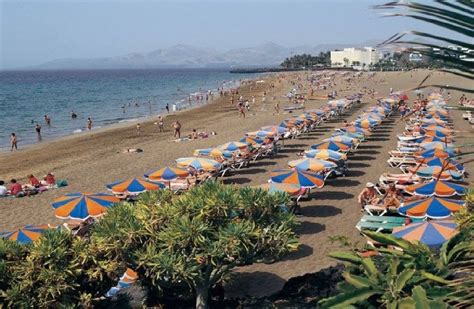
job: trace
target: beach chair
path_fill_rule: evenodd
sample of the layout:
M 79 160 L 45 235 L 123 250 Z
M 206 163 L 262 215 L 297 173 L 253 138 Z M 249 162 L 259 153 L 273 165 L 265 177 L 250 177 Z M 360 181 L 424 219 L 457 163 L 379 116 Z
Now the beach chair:
M 409 156 L 405 157 L 401 157 L 391 156 L 387 161 L 388 164 L 392 167 L 397 167 L 399 168 L 403 166 L 416 166 L 417 164 L 417 162 L 414 157 Z
M 356 227 L 360 232 L 364 229 L 371 230 L 378 232 L 386 231 L 387 232 L 391 232 L 394 228 L 406 225 L 405 224 L 405 217 L 381 216 L 376 216 L 364 215 L 356 225 Z

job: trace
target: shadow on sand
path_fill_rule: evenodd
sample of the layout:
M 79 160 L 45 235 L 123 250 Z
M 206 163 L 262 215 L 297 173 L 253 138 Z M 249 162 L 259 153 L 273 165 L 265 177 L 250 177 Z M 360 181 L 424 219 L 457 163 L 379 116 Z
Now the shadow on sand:
M 332 187 L 351 187 L 356 186 L 360 184 L 360 181 L 356 180 L 346 179 L 348 178 L 343 178 L 339 177 L 339 178 L 334 179 L 334 181 L 328 182 L 328 186 L 329 185 Z M 353 176 L 352 175 L 352 171 L 349 171 L 349 175 Z
M 335 216 L 342 213 L 342 209 L 329 205 L 314 205 L 312 206 L 303 206 L 302 208 L 302 212 L 303 216 L 308 217 L 328 217 Z
M 297 234 L 304 235 L 316 234 L 325 230 L 325 225 L 313 222 L 306 221 L 302 221 L 298 227 L 296 229 Z
M 312 255 L 314 251 L 312 247 L 308 246 L 309 245 L 302 244 L 298 249 L 298 251 L 291 253 L 282 259 L 282 261 L 292 260 L 296 260 Z
M 341 191 L 333 191 L 330 190 L 326 191 L 320 191 L 312 192 L 310 195 L 311 198 L 313 198 L 321 200 L 341 200 L 350 199 L 354 197 L 354 195 L 353 194 Z

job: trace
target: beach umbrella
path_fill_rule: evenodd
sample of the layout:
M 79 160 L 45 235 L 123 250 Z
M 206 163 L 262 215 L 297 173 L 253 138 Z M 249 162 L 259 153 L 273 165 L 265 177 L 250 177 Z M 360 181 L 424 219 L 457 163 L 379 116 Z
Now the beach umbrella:
M 293 123 L 289 123 L 288 121 L 284 121 L 282 122 L 277 126 L 287 129 L 295 127 L 295 124 Z
M 289 184 L 298 185 L 305 188 L 310 188 L 317 187 L 321 188 L 324 184 L 324 180 L 322 176 L 315 173 L 302 171 L 297 169 L 292 170 L 286 169 L 276 170 L 271 173 L 271 181 L 277 183 L 285 183 Z
M 333 132 L 332 136 L 347 136 L 353 138 L 355 138 L 359 140 L 362 140 L 366 137 L 363 134 L 359 133 L 347 132 L 343 132 L 339 131 L 334 133 Z
M 447 125 L 447 121 L 441 119 L 435 118 L 424 118 L 420 120 L 422 121 L 421 122 L 425 123 L 421 126 L 435 124 L 443 126 Z
M 186 170 L 181 168 L 169 167 L 165 167 L 158 170 L 152 171 L 149 172 L 144 175 L 147 179 L 154 181 L 169 181 L 174 180 L 178 178 L 184 178 L 188 176 L 190 172 Z
M 445 137 L 443 138 L 434 136 L 430 136 L 424 135 L 426 136 L 422 136 L 416 139 L 416 142 L 421 144 L 422 143 L 423 143 L 440 142 L 451 144 L 454 141 L 450 138 Z
M 429 131 L 431 130 L 426 130 L 425 133 L 426 136 L 431 136 L 435 137 L 444 138 L 451 137 L 452 135 L 452 133 L 445 133 L 445 132 L 441 130 L 437 130 Z
M 406 203 L 404 203 L 398 208 L 398 212 L 403 215 L 415 218 L 423 218 L 442 219 L 451 216 L 455 212 L 459 212 L 465 204 L 465 202 L 461 200 L 456 200 L 443 198 L 433 197 L 423 199 L 414 201 Z
M 316 121 L 318 119 L 318 115 L 317 114 L 308 112 L 309 113 L 304 113 L 298 116 L 298 118 L 310 121 Z
M 256 137 L 263 138 L 270 137 L 274 137 L 276 134 L 273 132 L 266 131 L 260 130 L 259 131 L 255 131 L 246 133 L 246 136 Z
M 25 244 L 30 243 L 37 240 L 45 230 L 52 228 L 49 225 L 45 224 L 43 225 L 28 225 L 21 228 L 16 229 L 12 231 L 4 232 L 0 232 L 0 237 L 21 243 Z
M 295 196 L 300 194 L 302 189 L 299 185 L 295 184 L 281 183 L 277 183 L 271 182 L 273 183 L 268 183 L 257 186 L 272 193 L 280 192 L 284 192 L 290 195 L 291 196 Z
M 118 181 L 110 184 L 106 185 L 107 189 L 113 192 L 114 194 L 127 193 L 134 195 L 147 191 L 154 191 L 165 188 L 165 184 L 161 183 L 138 178 L 130 178 L 130 179 Z
M 370 131 L 361 127 L 355 126 L 348 126 L 350 127 L 340 128 L 340 129 L 347 132 L 354 133 L 359 133 L 365 135 L 369 135 L 371 134 Z
M 421 163 L 427 166 L 433 166 L 444 167 L 445 170 L 456 170 L 460 172 L 461 172 L 465 171 L 463 165 L 454 160 L 440 158 L 438 157 L 431 157 L 433 158 L 428 158 L 420 160 Z
M 449 114 L 447 110 L 443 108 L 429 108 L 427 112 L 427 115 L 436 116 L 448 117 Z
M 386 109 L 380 106 L 375 106 L 368 108 L 366 111 L 370 113 L 376 113 L 385 115 L 387 111 Z
M 328 141 L 332 141 L 342 143 L 346 145 L 351 146 L 360 142 L 358 139 L 347 136 L 334 136 L 336 137 L 332 137 L 328 138 L 322 140 L 325 142 Z
M 264 143 L 264 140 L 257 137 L 242 137 L 244 138 L 240 139 L 240 142 L 247 143 L 248 145 L 252 145 L 254 147 L 261 145 Z
M 234 157 L 234 153 L 236 152 L 227 151 L 219 148 L 211 148 L 208 154 L 206 155 L 214 158 L 218 158 L 231 159 Z
M 377 113 L 372 112 L 368 113 L 367 112 L 362 114 L 361 114 L 356 120 L 368 119 L 372 121 L 381 122 L 383 119 L 385 117 Z
M 138 278 L 138 274 L 136 272 L 129 268 L 128 267 L 124 274 L 120 277 L 118 282 L 117 285 L 109 289 L 109 291 L 104 295 L 107 297 L 112 297 L 116 295 L 121 289 L 126 288 L 135 283 Z
M 101 193 L 70 193 L 56 199 L 52 204 L 56 217 L 63 219 L 70 219 L 85 220 L 91 217 L 97 217 L 102 215 L 115 203 L 120 202 L 120 199 L 112 195 Z
M 326 114 L 326 111 L 325 111 L 321 109 L 313 109 L 308 111 L 308 112 L 314 113 L 318 116 L 322 116 L 322 115 Z
M 427 150 L 432 149 L 438 149 L 442 150 L 451 149 L 453 152 L 454 150 L 453 145 L 451 144 L 447 144 L 443 142 L 429 142 L 427 143 L 422 143 L 421 142 L 420 147 Z
M 280 126 L 266 126 L 261 128 L 261 130 L 265 131 L 272 132 L 278 135 L 281 135 L 287 132 L 288 130 Z
M 379 124 L 379 121 L 367 118 L 363 119 L 360 119 L 355 121 L 355 124 L 363 128 L 370 128 L 375 126 Z
M 326 149 L 322 150 L 317 149 L 319 150 L 313 150 L 305 151 L 305 156 L 308 158 L 312 158 L 324 160 L 332 160 L 336 161 L 343 160 L 347 160 L 347 155 L 336 151 Z
M 176 160 L 178 166 L 181 167 L 191 167 L 197 170 L 213 171 L 221 168 L 221 164 L 218 162 L 214 160 L 205 158 L 193 157 L 187 157 L 183 158 L 180 158 Z
M 455 154 L 454 150 L 450 148 L 445 149 L 441 149 L 431 148 L 433 149 L 429 149 L 419 152 L 415 153 L 416 156 L 423 158 L 430 158 L 434 157 L 443 158 L 448 158 L 454 156 L 455 156 Z
M 427 179 L 434 178 L 439 178 L 443 180 L 460 180 L 463 178 L 463 174 L 457 171 L 453 170 L 443 169 L 442 167 L 438 166 L 430 166 L 426 167 L 417 168 L 416 173 L 419 177 Z
M 232 152 L 247 149 L 248 147 L 249 146 L 245 143 L 241 142 L 230 142 L 226 143 L 217 147 L 219 149 L 225 151 L 230 151 Z
M 323 171 L 327 169 L 331 169 L 337 167 L 337 165 L 333 162 L 324 160 L 307 158 L 302 158 L 304 159 L 293 160 L 288 162 L 288 166 L 299 169 L 300 170 L 308 170 L 314 172 L 318 172 Z
M 447 197 L 455 195 L 463 195 L 467 193 L 467 187 L 465 186 L 450 182 L 441 180 L 435 180 L 425 183 L 416 184 L 414 185 L 406 186 L 404 190 L 411 194 L 422 196 L 430 196 Z
M 401 238 L 411 242 L 418 241 L 427 245 L 431 247 L 438 247 L 458 233 L 457 226 L 455 222 L 451 220 L 431 220 L 431 221 L 412 223 L 406 226 L 399 227 L 393 228 L 392 235 L 398 238 Z
M 345 152 L 349 151 L 350 147 L 344 144 L 338 142 L 330 141 L 326 141 L 328 142 L 323 142 L 312 145 L 311 144 L 311 149 L 322 149 L 320 150 L 326 149 L 336 151 L 340 151 Z

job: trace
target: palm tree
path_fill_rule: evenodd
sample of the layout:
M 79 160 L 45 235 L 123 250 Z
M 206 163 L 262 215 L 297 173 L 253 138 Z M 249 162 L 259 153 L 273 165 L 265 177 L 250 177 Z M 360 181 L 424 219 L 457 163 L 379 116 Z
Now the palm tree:
M 349 65 L 349 59 L 347 58 L 345 58 L 343 59 L 344 63 L 344 67 L 348 67 Z
M 438 70 L 473 80 L 474 78 L 474 61 L 467 61 L 472 59 L 472 52 L 474 48 L 472 41 L 474 34 L 473 26 L 474 22 L 473 14 L 474 3 L 469 0 L 458 0 L 454 1 L 439 0 L 435 0 L 436 5 L 430 5 L 417 2 L 397 1 L 375 6 L 376 9 L 380 9 L 391 10 L 401 8 L 407 8 L 408 12 L 400 12 L 387 14 L 384 16 L 401 16 L 411 18 L 437 26 L 452 34 L 444 36 L 418 31 L 407 31 L 395 34 L 385 41 L 380 44 L 380 46 L 391 44 L 407 44 L 413 46 L 408 49 L 412 52 L 417 52 L 432 59 L 442 62 L 446 68 Z M 472 86 L 470 89 L 450 86 L 451 89 L 472 93 L 474 93 Z M 458 46 L 457 50 L 454 54 L 452 49 L 445 46 L 448 44 Z M 407 35 L 412 35 L 415 39 L 403 40 Z M 443 87 L 440 85 L 429 85 L 435 87 Z M 418 40 L 420 39 L 429 40 L 429 42 Z M 429 87 L 420 85 L 420 88 Z

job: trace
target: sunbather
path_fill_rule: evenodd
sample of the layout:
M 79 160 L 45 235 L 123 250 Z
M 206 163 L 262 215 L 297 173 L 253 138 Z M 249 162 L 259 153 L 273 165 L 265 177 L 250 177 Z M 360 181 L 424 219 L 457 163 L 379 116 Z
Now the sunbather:
M 24 186 L 27 186 L 33 188 L 39 188 L 41 185 L 38 179 L 32 174 L 31 174 L 27 176 L 28 180 L 28 184 Z
M 382 202 L 382 206 L 388 209 L 388 208 L 392 208 L 394 207 L 398 208 L 400 206 L 401 202 L 400 194 L 395 185 L 396 184 L 391 184 L 384 195 L 380 201 Z
M 7 195 L 7 191 L 8 191 L 6 187 L 5 186 L 5 182 L 2 180 L 0 180 L 0 197 L 3 197 Z
M 139 153 L 143 152 L 143 150 L 139 148 L 129 148 L 124 150 L 123 149 L 122 153 Z
M 21 197 L 25 196 L 25 192 L 24 192 L 21 184 L 16 181 L 18 180 L 14 179 L 11 179 L 11 184 L 9 189 L 8 194 L 17 197 Z
M 361 208 L 361 210 L 363 210 L 365 205 L 374 204 L 378 204 L 380 200 L 377 196 L 377 193 L 375 189 L 375 185 L 373 183 L 369 182 L 368 182 L 363 190 L 359 195 L 358 198 L 358 202 Z

